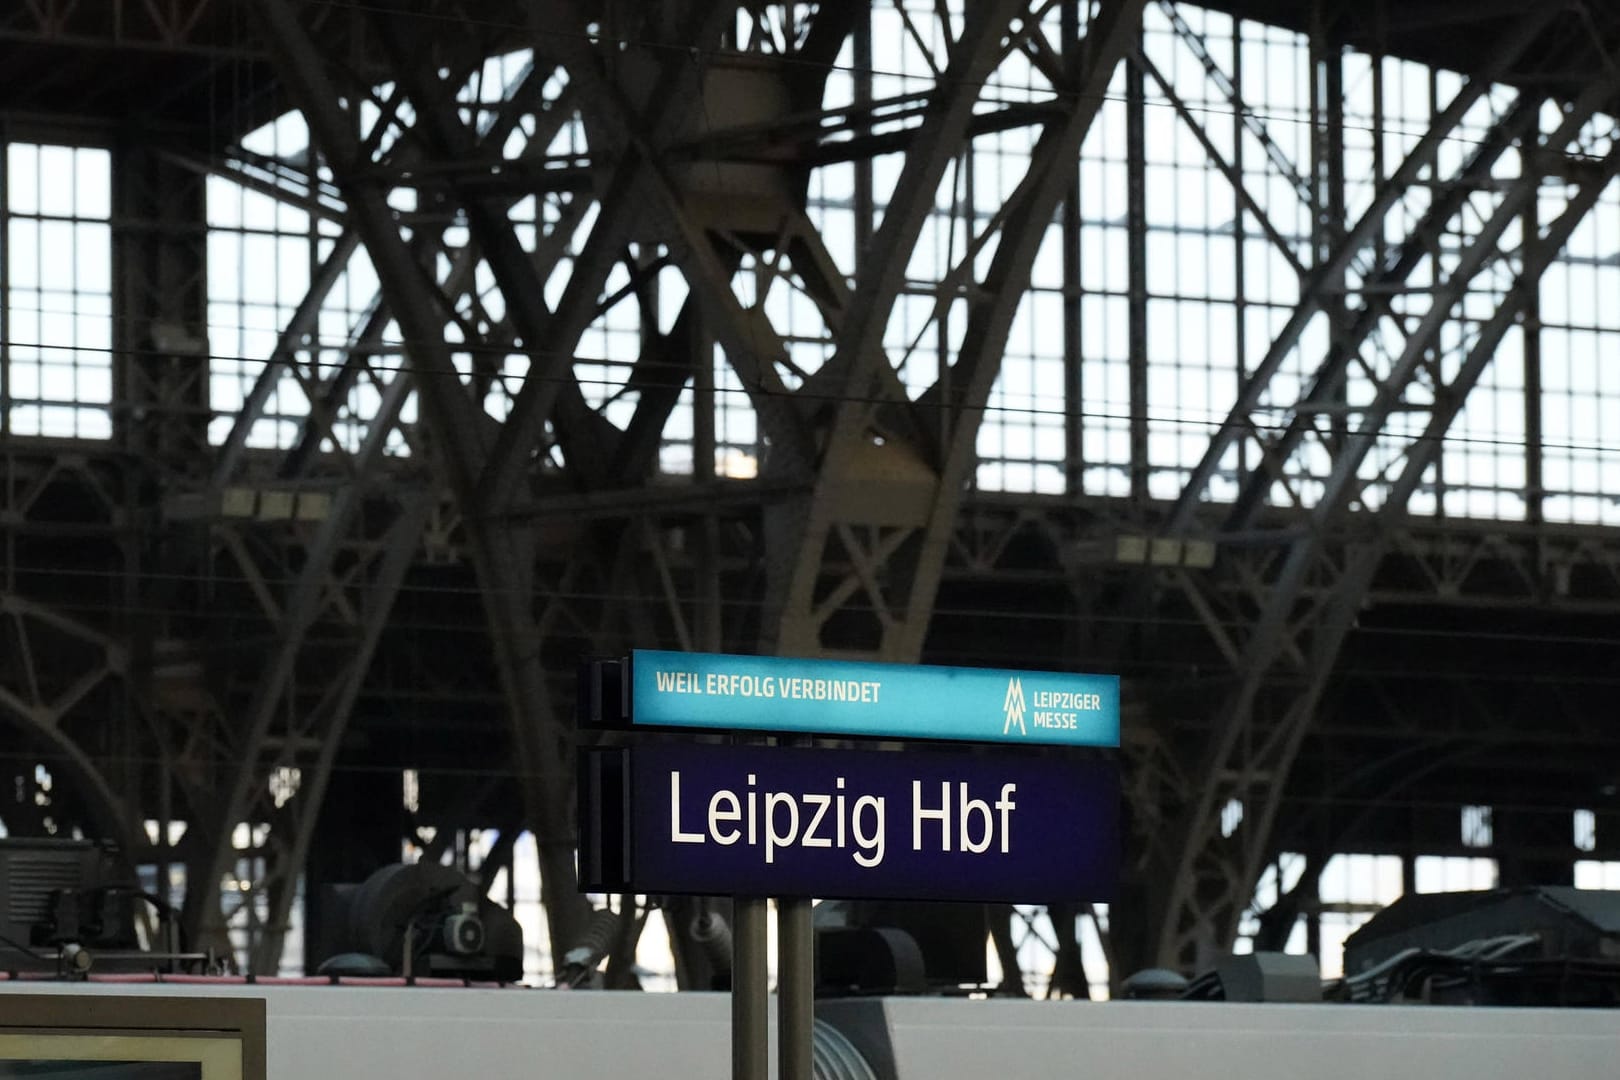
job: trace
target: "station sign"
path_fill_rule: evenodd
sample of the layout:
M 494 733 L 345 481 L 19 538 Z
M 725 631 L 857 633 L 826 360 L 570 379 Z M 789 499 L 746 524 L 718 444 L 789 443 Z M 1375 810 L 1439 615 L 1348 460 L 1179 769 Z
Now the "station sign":
M 675 894 L 1021 902 L 1107 900 L 1113 892 L 1118 858 L 1118 778 L 1109 763 L 1057 755 L 982 755 L 664 743 L 584 752 L 581 768 L 581 880 L 585 890 Z
M 635 650 L 626 668 L 617 662 L 593 665 L 580 695 L 590 722 L 637 727 L 772 731 L 832 737 L 866 737 L 1114 747 L 1119 744 L 1119 683 L 1118 676 L 640 650 Z

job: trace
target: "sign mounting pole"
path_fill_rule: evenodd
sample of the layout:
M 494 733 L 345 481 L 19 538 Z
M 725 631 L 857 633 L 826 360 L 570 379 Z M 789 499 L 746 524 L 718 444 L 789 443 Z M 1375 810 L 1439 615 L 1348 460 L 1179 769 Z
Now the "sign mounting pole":
M 767 1080 L 769 1059 L 768 1036 L 768 955 L 767 900 L 761 897 L 734 896 L 733 901 L 734 924 L 731 998 L 732 1012 L 732 1080 Z
M 778 1020 L 779 1080 L 812 1080 L 812 1046 L 814 1015 L 814 981 L 812 905 L 808 898 L 795 897 L 778 899 Z
M 801 896 L 777 898 L 778 953 L 778 1080 L 812 1080 L 812 1048 L 814 1017 L 814 937 L 811 899 Z M 813 740 L 803 737 L 783 739 L 786 745 L 809 746 Z

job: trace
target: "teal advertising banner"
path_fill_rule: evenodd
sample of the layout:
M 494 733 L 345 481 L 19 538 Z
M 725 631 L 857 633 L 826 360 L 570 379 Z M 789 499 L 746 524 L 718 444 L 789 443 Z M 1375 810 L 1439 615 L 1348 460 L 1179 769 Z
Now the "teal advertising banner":
M 748 730 L 840 737 L 867 737 L 1108 747 L 1119 745 L 1119 681 L 1117 676 L 637 650 L 631 656 L 628 718 L 634 727 Z

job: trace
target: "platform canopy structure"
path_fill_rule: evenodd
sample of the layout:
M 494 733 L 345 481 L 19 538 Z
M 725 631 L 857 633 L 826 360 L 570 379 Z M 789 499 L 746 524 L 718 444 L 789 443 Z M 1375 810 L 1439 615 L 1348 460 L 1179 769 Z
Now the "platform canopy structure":
M 1010 983 L 1084 996 L 1087 969 L 1199 968 L 1232 947 L 1321 948 L 1386 894 L 1423 888 L 1430 859 L 1505 883 L 1560 884 L 1620 856 L 1620 734 L 1613 711 L 1620 558 L 1620 11 L 1601 0 L 1208 0 L 886 0 L 816 4 L 699 0 L 15 0 L 0 12 L 0 815 L 8 834 L 110 837 L 159 890 L 175 889 L 192 942 L 230 950 L 244 970 L 276 971 L 322 883 L 353 881 L 414 847 L 513 885 L 539 868 L 547 956 L 565 953 L 589 914 L 575 887 L 571 715 L 576 660 L 641 647 L 1117 672 L 1124 676 L 1125 888 L 1114 906 L 998 909 L 993 936 Z M 660 907 L 681 981 L 701 984 L 690 900 Z M 1353 857 L 1393 869 L 1378 897 L 1333 884 Z

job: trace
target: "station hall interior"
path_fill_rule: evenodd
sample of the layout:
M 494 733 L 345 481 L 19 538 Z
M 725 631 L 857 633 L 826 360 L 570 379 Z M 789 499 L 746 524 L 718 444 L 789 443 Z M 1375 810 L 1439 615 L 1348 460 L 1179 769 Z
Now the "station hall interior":
M 813 981 L 815 1077 L 1053 1074 L 1104 1040 L 1098 1075 L 1280 1075 L 1351 1066 L 1376 1041 L 1397 1068 L 1496 1069 L 1600 1076 L 1620 996 L 1620 5 L 1606 0 L 10 0 L 0 3 L 0 1075 L 254 1078 L 339 1072 L 343 1025 L 390 1049 L 367 1067 L 402 1078 L 432 1053 L 410 1033 L 488 1022 L 478 1067 L 503 1076 L 558 1039 L 585 1075 L 733 1067 L 746 929 L 772 1000 Z M 647 779 L 690 748 L 850 781 L 793 803 L 764 771 L 722 776 L 692 805 Z M 822 810 L 831 853 L 888 854 L 869 891 L 811 869 Z M 905 822 L 910 779 L 956 763 L 936 817 Z M 854 783 L 872 761 L 899 770 L 869 836 Z M 96 1025 L 130 1033 L 129 1059 L 72 1059 Z M 748 856 L 758 887 L 705 891 L 703 875 Z M 907 861 L 935 825 L 946 849 L 1008 864 Z M 642 815 L 671 837 L 670 871 L 655 871 Z M 1093 852 L 1057 898 L 1029 891 Z M 1241 1014 L 1247 1042 L 1192 1001 Z M 695 712 L 652 715 L 663 693 Z

